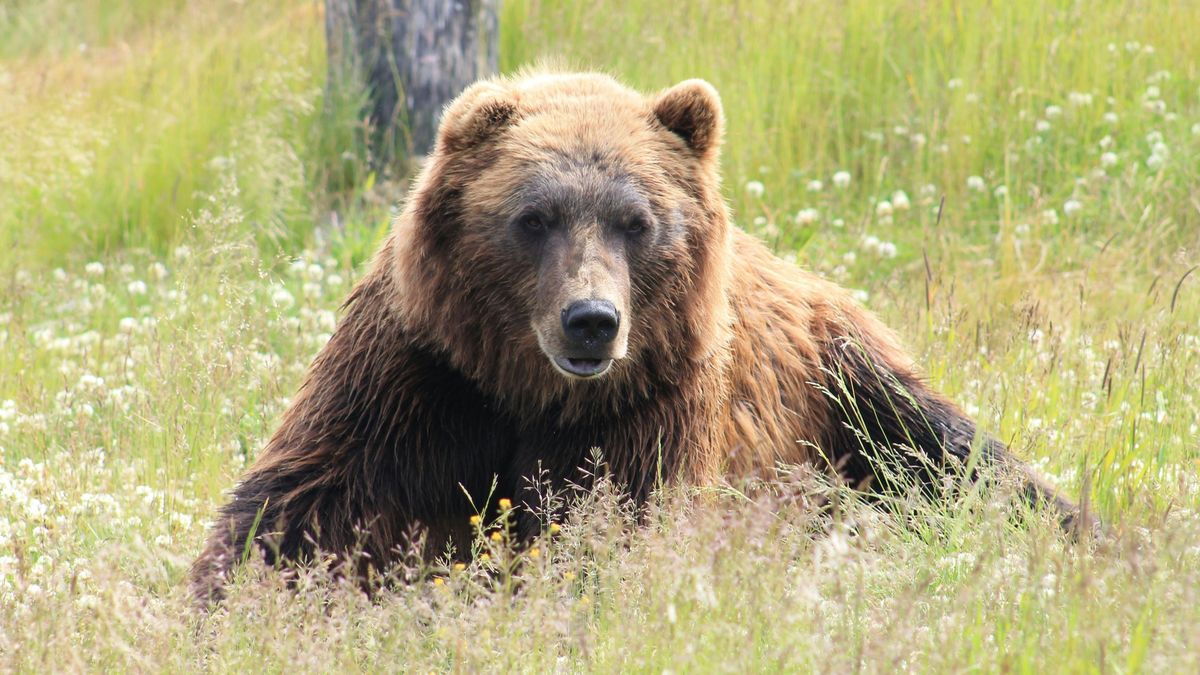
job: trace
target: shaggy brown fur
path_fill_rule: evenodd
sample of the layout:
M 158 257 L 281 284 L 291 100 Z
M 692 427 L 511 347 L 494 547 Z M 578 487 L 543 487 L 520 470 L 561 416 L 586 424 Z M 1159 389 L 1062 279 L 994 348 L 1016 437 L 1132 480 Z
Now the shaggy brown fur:
M 555 487 L 585 482 L 589 451 L 598 447 L 612 476 L 637 502 L 647 498 L 659 478 L 711 485 L 729 476 L 767 474 L 780 463 L 818 462 L 834 466 L 852 483 L 888 487 L 883 452 L 926 485 L 935 483 L 950 457 L 966 459 L 976 435 L 972 421 L 922 382 L 892 333 L 841 289 L 775 258 L 761 243 L 731 226 L 719 189 L 718 154 L 723 122 L 717 93 L 696 79 L 647 98 L 602 75 L 536 74 L 475 84 L 446 109 L 437 145 L 372 268 L 347 300 L 345 317 L 320 354 L 262 456 L 235 489 L 193 571 L 194 591 L 203 602 L 216 598 L 253 531 L 269 561 L 306 559 L 316 549 L 338 553 L 362 547 L 367 567 L 385 568 L 414 530 L 425 529 L 435 549 L 460 533 L 493 484 L 517 503 L 533 499 L 527 480 L 537 475 Z M 564 301 L 588 296 L 611 300 L 623 322 L 603 377 L 569 378 L 551 361 L 564 342 L 554 334 Z M 1056 503 L 1068 519 L 1075 509 L 1026 473 L 1031 499 Z M 1000 444 L 983 440 L 982 457 L 1024 471 Z M 527 517 L 520 526 L 531 533 L 539 524 Z

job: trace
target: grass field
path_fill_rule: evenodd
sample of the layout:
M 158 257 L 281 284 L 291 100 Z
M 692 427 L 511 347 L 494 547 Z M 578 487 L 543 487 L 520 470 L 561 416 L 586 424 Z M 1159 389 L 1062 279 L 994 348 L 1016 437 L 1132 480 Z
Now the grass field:
M 1017 520 L 998 497 L 973 491 L 953 502 L 877 510 L 811 477 L 797 479 L 801 494 L 833 490 L 839 509 L 819 516 L 800 498 L 747 500 L 728 490 L 661 494 L 646 525 L 635 528 L 617 498 L 601 489 L 557 535 L 520 554 L 487 539 L 488 556 L 463 569 L 413 568 L 414 583 L 374 600 L 308 576 L 290 593 L 274 573 L 251 567 L 217 613 L 192 614 L 182 582 L 214 508 L 261 447 L 312 357 L 334 329 L 338 306 L 384 231 L 404 184 L 376 180 L 367 169 L 354 109 L 361 93 L 326 88 L 321 3 L 284 1 L 14 0 L 0 9 L 0 671 L 734 671 L 1200 672 L 1200 225 L 1200 39 L 1200 4 L 1189 0 L 984 3 L 916 0 L 623 2 L 506 0 L 502 20 L 502 68 L 548 59 L 608 71 L 647 91 L 701 76 L 721 90 L 729 122 L 724 159 L 726 194 L 741 225 L 772 243 L 779 254 L 849 286 L 903 335 L 934 382 L 1069 494 L 1083 495 L 1111 528 L 1104 542 L 1068 543 L 1044 513 Z

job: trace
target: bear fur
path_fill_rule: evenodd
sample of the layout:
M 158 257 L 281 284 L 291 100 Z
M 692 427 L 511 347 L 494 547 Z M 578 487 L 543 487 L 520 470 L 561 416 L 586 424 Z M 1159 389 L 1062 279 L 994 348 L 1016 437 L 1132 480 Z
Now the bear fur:
M 316 358 L 272 439 L 221 510 L 192 573 L 193 591 L 202 603 L 216 599 L 252 535 L 269 562 L 306 560 L 315 552 L 364 551 L 359 572 L 386 568 L 416 531 L 426 533 L 432 551 L 467 533 L 469 518 L 491 493 L 527 507 L 534 498 L 530 480 L 586 485 L 591 450 L 599 447 L 611 478 L 636 502 L 643 502 L 660 481 L 705 485 L 736 477 L 767 476 L 780 464 L 816 463 L 837 471 L 854 485 L 884 486 L 881 450 L 890 451 L 901 469 L 927 485 L 977 446 L 982 459 L 1018 472 L 1032 500 L 1053 503 L 1070 520 L 1075 508 L 1033 477 L 996 440 L 976 439 L 975 425 L 957 407 L 925 385 L 891 331 L 842 289 L 777 258 L 760 242 L 732 225 L 720 191 L 719 160 L 724 118 L 716 90 L 696 79 L 646 97 L 601 74 L 535 73 L 475 83 L 446 108 L 433 151 L 371 268 L 349 296 L 338 328 Z M 565 375 L 551 354 L 563 290 L 613 298 L 624 335 L 602 376 L 582 378 Z M 518 216 L 532 202 L 551 215 Z M 528 517 L 518 527 L 530 535 L 539 525 Z

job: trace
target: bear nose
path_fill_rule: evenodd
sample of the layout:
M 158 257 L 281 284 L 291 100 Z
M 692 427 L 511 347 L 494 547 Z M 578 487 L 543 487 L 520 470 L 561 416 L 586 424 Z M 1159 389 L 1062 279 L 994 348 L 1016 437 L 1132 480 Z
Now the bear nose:
M 578 345 L 590 348 L 605 345 L 613 341 L 618 332 L 620 316 L 612 302 L 601 300 L 580 300 L 572 303 L 562 313 L 562 323 L 564 332 L 567 338 Z

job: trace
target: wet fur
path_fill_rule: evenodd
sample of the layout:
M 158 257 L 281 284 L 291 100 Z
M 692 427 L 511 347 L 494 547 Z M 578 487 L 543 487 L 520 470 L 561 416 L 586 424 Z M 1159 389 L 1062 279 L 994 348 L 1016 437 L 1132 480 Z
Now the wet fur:
M 591 450 L 601 448 L 607 469 L 636 502 L 645 500 L 659 479 L 711 485 L 732 476 L 769 475 L 778 464 L 815 463 L 833 467 L 855 485 L 892 489 L 880 453 L 890 454 L 918 484 L 932 485 L 977 443 L 974 422 L 922 381 L 893 334 L 843 290 L 777 259 L 760 242 L 731 226 L 720 194 L 717 155 L 722 129 L 719 99 L 708 84 L 693 80 L 647 98 L 601 75 L 535 74 L 474 85 L 447 109 L 436 147 L 392 233 L 346 303 L 344 318 L 317 358 L 271 441 L 217 516 L 207 547 L 192 568 L 193 591 L 203 604 L 219 597 L 252 532 L 268 562 L 309 559 L 317 549 L 337 554 L 362 548 L 359 573 L 388 567 L 417 530 L 427 534 L 427 553 L 463 536 L 468 519 L 493 491 L 518 503 L 535 500 L 527 479 L 538 476 L 556 486 L 587 483 Z M 570 382 L 553 370 L 528 329 L 530 282 L 507 265 L 490 232 L 489 215 L 511 208 L 512 191 L 503 177 L 551 159 L 630 174 L 660 210 L 654 259 L 631 262 L 633 318 L 629 355 L 598 381 Z M 981 457 L 1022 475 L 1032 500 L 1052 502 L 1070 519 L 1075 509 L 1032 476 L 995 440 L 980 439 Z M 539 525 L 526 516 L 520 526 L 529 534 Z

